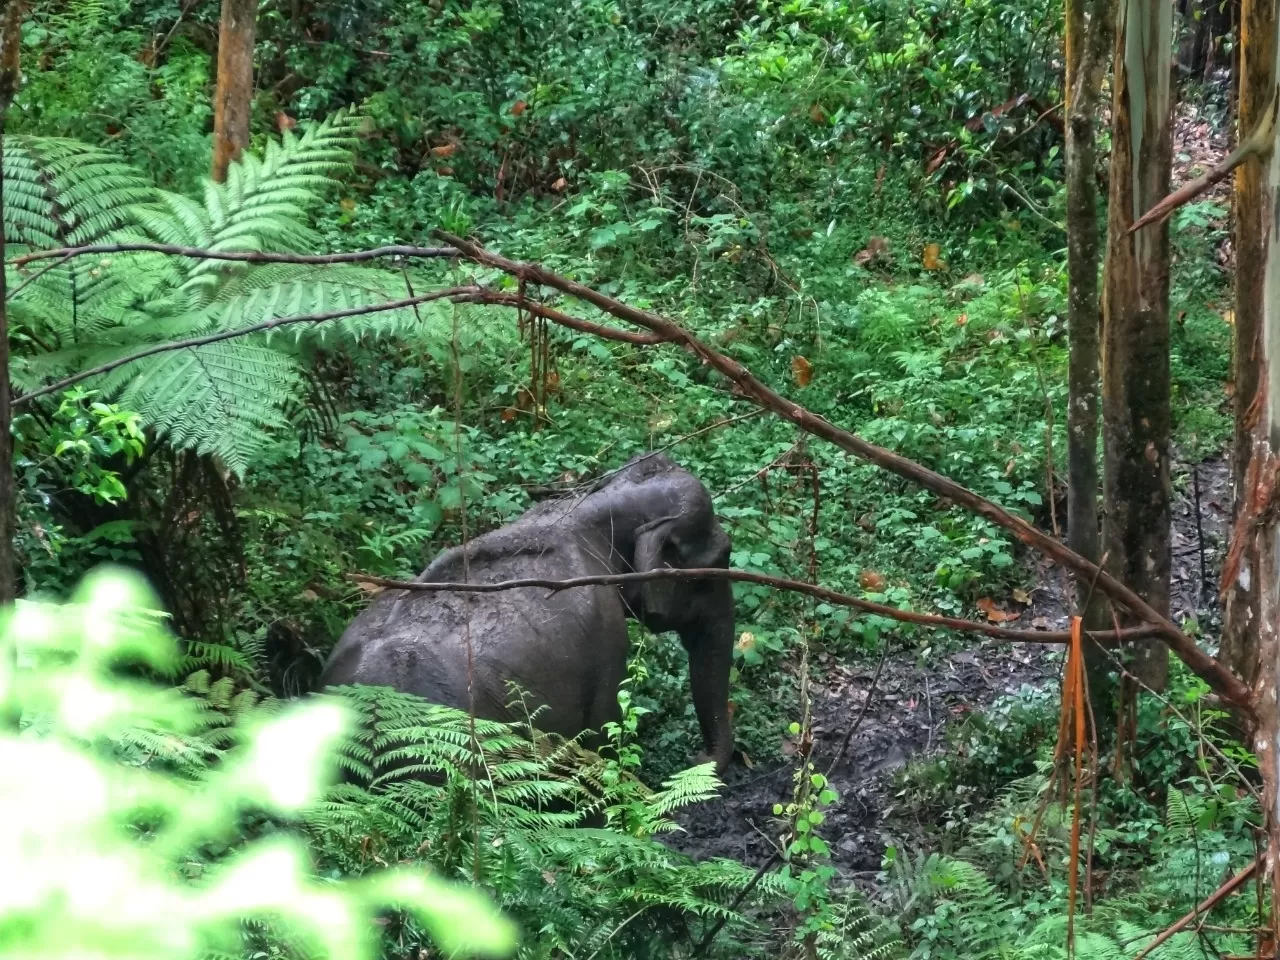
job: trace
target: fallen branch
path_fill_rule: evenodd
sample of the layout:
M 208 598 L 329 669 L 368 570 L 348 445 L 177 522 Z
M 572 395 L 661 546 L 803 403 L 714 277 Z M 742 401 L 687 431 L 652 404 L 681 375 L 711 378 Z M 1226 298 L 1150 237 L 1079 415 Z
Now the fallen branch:
M 34 251 L 6 261 L 19 270 L 30 263 L 52 258 L 68 260 L 84 256 L 147 252 L 187 258 L 239 262 L 251 264 L 277 264 L 324 265 L 361 262 L 390 257 L 427 259 L 457 257 L 458 251 L 450 247 L 424 247 L 401 245 L 391 245 L 359 251 L 314 255 L 279 252 L 247 251 L 219 251 L 188 246 L 142 242 L 130 243 L 98 244 Z
M 1013 534 L 1019 541 L 1078 573 L 1083 581 L 1095 578 L 1100 591 L 1143 621 L 1156 625 L 1162 638 L 1187 666 L 1204 679 L 1224 700 L 1250 717 L 1254 714 L 1248 687 L 1131 589 L 1054 538 L 956 482 L 894 452 L 868 442 L 770 389 L 740 363 L 708 346 L 670 319 L 630 306 L 534 264 L 516 262 L 438 229 L 434 236 L 452 245 L 474 262 L 494 267 L 526 282 L 553 288 L 678 344 L 729 379 L 739 394 L 802 428 L 879 467 L 911 481 L 983 517 Z
M 78 373 L 15 398 L 11 405 L 16 408 L 41 396 L 60 391 L 89 378 L 103 374 L 140 359 L 166 352 L 197 347 L 301 323 L 317 323 L 411 307 L 428 302 L 470 294 L 480 288 L 468 286 L 449 288 L 400 300 L 313 314 L 277 318 L 248 326 L 184 340 L 157 344 Z
M 901 610 L 809 583 L 750 571 L 721 568 L 667 568 L 650 571 L 586 576 L 560 580 L 548 578 L 527 578 L 485 583 L 429 582 L 399 580 L 358 573 L 346 574 L 345 579 L 353 582 L 374 584 L 388 589 L 423 592 L 493 593 L 525 588 L 546 588 L 554 592 L 588 586 L 617 585 L 665 579 L 718 579 L 757 584 L 807 595 L 829 603 L 932 629 L 949 629 L 961 632 L 975 633 L 1006 641 L 1053 644 L 1070 642 L 1070 632 L 1013 629 L 981 622 Z M 1158 638 L 1162 635 L 1159 627 L 1145 625 L 1121 630 L 1117 638 L 1124 641 Z M 1091 633 L 1096 638 L 1115 641 L 1117 634 L 1113 631 Z
M 1263 156 L 1272 148 L 1273 134 L 1276 117 L 1276 101 L 1274 97 L 1262 120 L 1252 134 L 1213 169 L 1201 176 L 1185 184 L 1177 190 L 1168 195 L 1140 217 L 1127 231 L 1130 235 L 1145 226 L 1163 221 L 1174 211 L 1224 179 L 1251 156 Z
M 1184 929 L 1212 909 L 1220 902 L 1251 878 L 1265 860 L 1266 854 L 1262 853 L 1250 865 L 1244 868 L 1197 905 L 1188 913 L 1162 932 L 1135 956 L 1133 960 L 1141 960 L 1176 934 Z

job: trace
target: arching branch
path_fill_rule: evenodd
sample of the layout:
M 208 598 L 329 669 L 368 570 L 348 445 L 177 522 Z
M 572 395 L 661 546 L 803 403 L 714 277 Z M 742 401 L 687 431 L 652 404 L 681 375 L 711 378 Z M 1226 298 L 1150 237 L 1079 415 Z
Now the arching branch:
M 916 613 L 869 601 L 813 584 L 750 571 L 720 568 L 668 568 L 640 572 L 595 575 L 559 580 L 547 578 L 529 578 L 486 583 L 428 582 L 398 580 L 357 573 L 345 575 L 347 580 L 377 585 L 387 589 L 417 592 L 446 592 L 492 593 L 524 588 L 546 588 L 554 592 L 588 586 L 617 585 L 657 580 L 722 579 L 738 582 L 751 583 L 803 594 L 828 603 L 931 629 L 946 629 L 983 635 L 999 640 L 1045 644 L 1067 643 L 1070 639 L 1070 631 L 1047 631 L 1014 629 L 991 624 L 931 614 Z M 1093 632 L 1092 637 L 1101 640 L 1139 640 L 1162 637 L 1158 626 L 1145 625 L 1119 631 Z
M 1248 687 L 1130 588 L 1059 541 L 996 504 L 944 476 L 887 449 L 876 446 L 772 390 L 738 362 L 703 343 L 678 324 L 663 316 L 630 306 L 534 264 L 516 262 L 439 229 L 433 235 L 456 248 L 474 262 L 493 267 L 529 283 L 553 288 L 678 344 L 732 381 L 736 393 L 770 410 L 809 433 L 822 438 L 863 459 L 946 498 L 1012 533 L 1019 541 L 1096 584 L 1099 591 L 1141 619 L 1158 627 L 1161 636 L 1187 666 L 1200 676 L 1226 701 L 1251 716 L 1253 711 Z

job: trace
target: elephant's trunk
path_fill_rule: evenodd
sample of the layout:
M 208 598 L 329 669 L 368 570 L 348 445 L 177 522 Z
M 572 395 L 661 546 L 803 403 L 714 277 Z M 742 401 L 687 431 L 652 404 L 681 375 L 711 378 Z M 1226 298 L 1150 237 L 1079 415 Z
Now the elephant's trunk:
M 692 697 L 702 732 L 707 758 L 715 761 L 717 774 L 723 774 L 731 759 L 735 741 L 729 707 L 729 682 L 735 636 L 732 589 L 728 581 L 722 580 L 708 585 L 704 588 L 715 595 L 715 601 L 707 604 L 706 609 L 711 612 L 697 624 L 681 632 L 681 639 L 688 652 Z

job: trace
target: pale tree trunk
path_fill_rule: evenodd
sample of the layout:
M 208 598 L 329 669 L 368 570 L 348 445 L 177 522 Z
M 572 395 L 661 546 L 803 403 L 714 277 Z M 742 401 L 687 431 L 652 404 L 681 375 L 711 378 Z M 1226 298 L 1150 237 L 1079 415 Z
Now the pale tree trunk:
M 1066 0 L 1066 76 L 1065 80 L 1068 304 L 1069 334 L 1069 388 L 1067 421 L 1068 497 L 1068 545 L 1080 555 L 1097 564 L 1100 556 L 1098 505 L 1098 430 L 1100 313 L 1098 277 L 1100 244 L 1097 205 L 1095 122 L 1114 19 L 1113 0 Z M 1108 717 L 1108 657 L 1090 640 L 1086 649 L 1090 691 L 1095 717 Z M 1105 625 L 1105 609 L 1101 596 L 1091 596 L 1093 585 L 1084 577 L 1075 578 L 1077 610 L 1089 628 L 1102 629 Z
M 212 175 L 215 182 L 225 182 L 228 166 L 237 159 L 248 145 L 253 91 L 253 61 L 258 0 L 222 0 L 218 50 L 215 102 L 214 143 Z
M 15 556 L 16 500 L 10 381 L 9 377 L 10 359 L 5 258 L 3 147 L 6 115 L 20 80 L 20 28 L 26 5 L 25 0 L 2 0 L 4 6 L 0 10 L 0 608 L 12 604 L 16 597 L 16 560 Z
M 1139 216 L 1168 194 L 1171 160 L 1171 117 L 1172 5 L 1166 0 L 1122 0 L 1117 21 L 1107 256 L 1103 301 L 1104 546 L 1108 570 L 1166 617 L 1169 610 L 1171 495 L 1170 476 L 1169 245 L 1167 223 L 1153 224 L 1131 235 L 1128 230 Z M 1167 647 L 1161 642 L 1141 644 L 1133 651 L 1132 672 L 1156 691 L 1164 688 L 1168 670 Z
M 1261 342 L 1271 198 L 1267 185 L 1267 161 L 1252 155 L 1236 170 L 1234 204 L 1236 267 L 1235 283 L 1234 402 L 1235 424 L 1232 463 L 1233 509 L 1238 516 L 1245 497 L 1245 483 L 1254 443 L 1252 418 L 1256 418 L 1261 365 Z M 1241 30 L 1237 138 L 1243 143 L 1265 118 L 1275 85 L 1275 0 L 1242 0 L 1240 16 Z M 1251 684 L 1258 661 L 1259 583 L 1256 544 L 1251 541 L 1243 543 L 1243 554 L 1231 577 L 1224 582 L 1225 621 L 1219 656 L 1223 663 L 1246 682 Z

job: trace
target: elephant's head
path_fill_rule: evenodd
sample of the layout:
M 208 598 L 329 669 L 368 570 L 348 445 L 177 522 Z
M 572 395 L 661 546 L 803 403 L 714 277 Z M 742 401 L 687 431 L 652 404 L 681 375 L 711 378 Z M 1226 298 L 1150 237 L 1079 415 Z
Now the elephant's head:
M 716 519 L 711 498 L 703 483 L 662 453 L 639 455 L 599 484 L 588 498 L 598 508 L 586 512 L 607 536 L 620 566 L 640 572 L 665 568 L 728 568 L 731 541 Z M 632 615 L 654 632 L 677 631 L 689 656 L 692 694 L 707 753 L 722 773 L 731 758 L 734 742 L 728 699 L 729 679 L 735 635 L 733 591 L 728 580 L 663 579 L 628 585 L 622 595 Z

